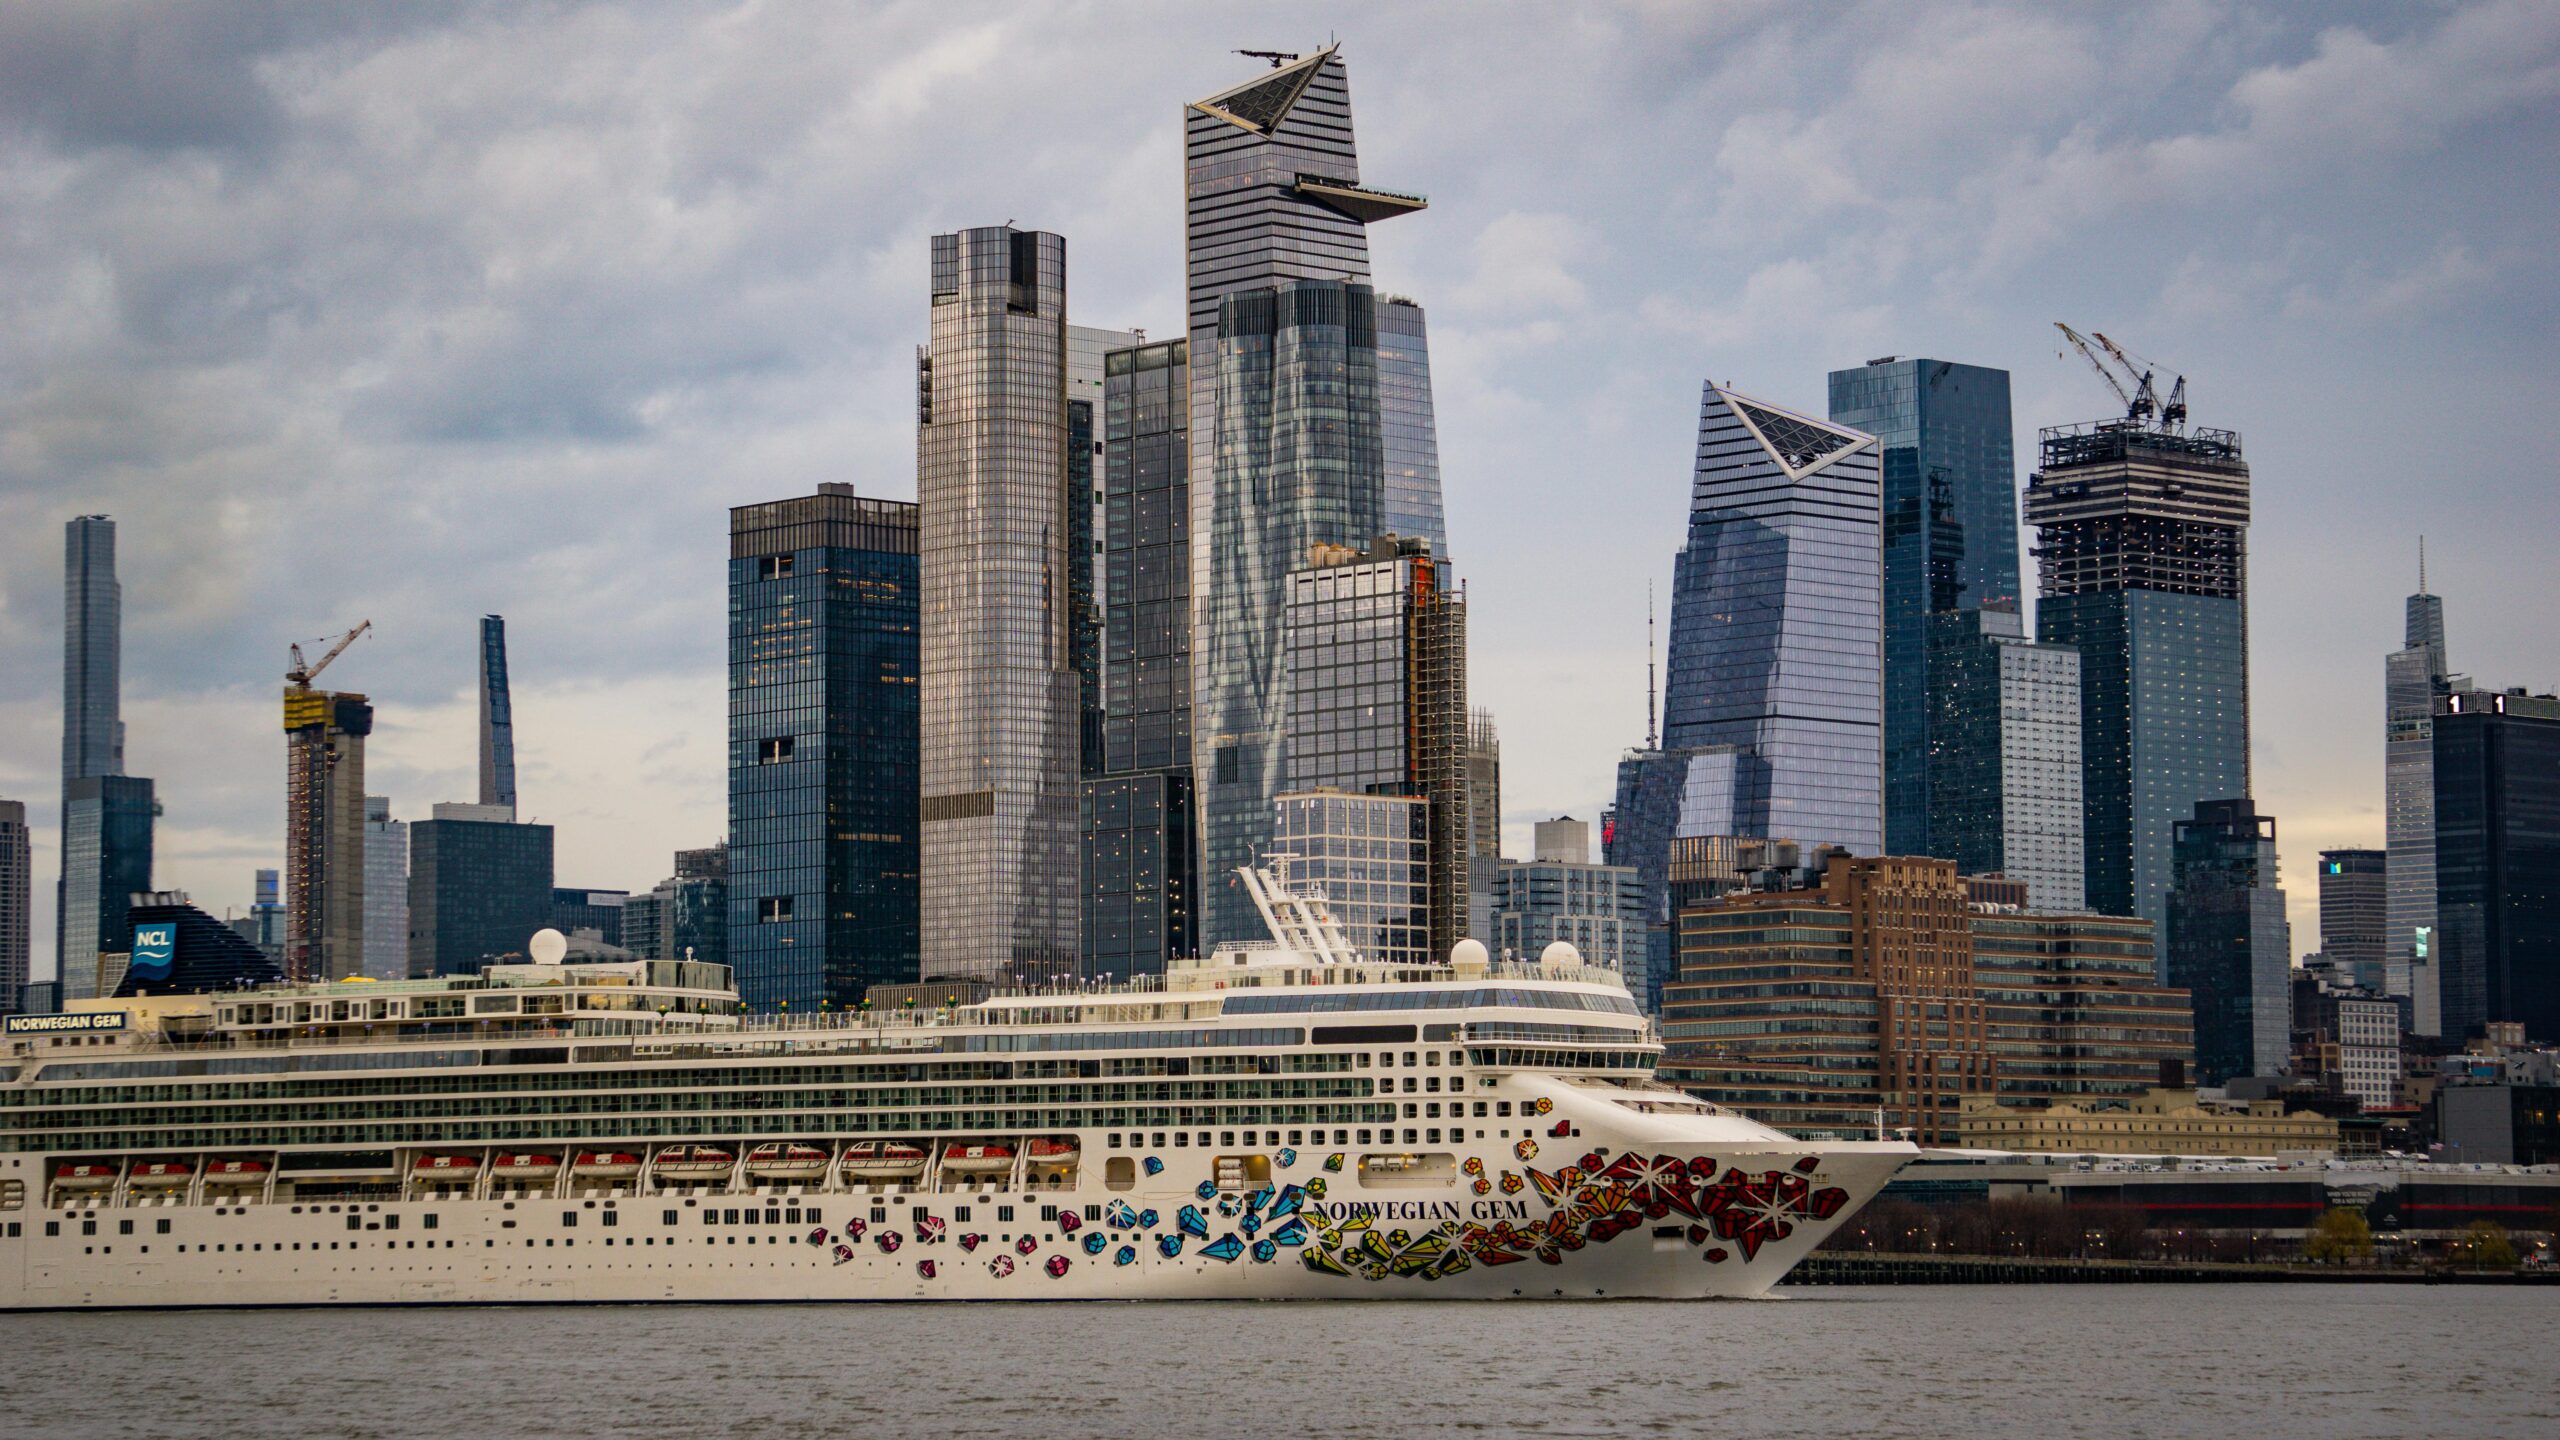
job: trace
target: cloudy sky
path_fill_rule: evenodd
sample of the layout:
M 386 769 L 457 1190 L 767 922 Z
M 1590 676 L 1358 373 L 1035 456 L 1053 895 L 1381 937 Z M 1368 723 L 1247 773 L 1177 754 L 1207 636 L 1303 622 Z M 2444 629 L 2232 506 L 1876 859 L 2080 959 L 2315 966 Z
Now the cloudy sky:
M 1618 752 L 1643 734 L 1645 585 L 1668 584 L 1703 377 L 1818 412 L 1827 369 L 1894 352 L 2012 369 L 2020 433 L 2107 412 L 2095 378 L 2057 355 L 2052 319 L 2102 329 L 2190 376 L 2197 422 L 2242 431 L 2256 478 L 2252 603 L 2257 791 L 2281 823 L 2304 951 L 2314 850 L 2380 842 L 2380 682 L 2423 531 L 2458 665 L 2495 684 L 2560 684 L 2553 428 L 2560 405 L 2560 10 L 2547 2 L 2269 6 L 2162 5 L 1700 3 L 1573 7 L 1080 5 L 23 5 L 0 8 L 0 795 L 26 798 L 38 827 L 38 969 L 51 949 L 63 520 L 103 510 L 121 522 L 128 768 L 160 781 L 159 879 L 223 913 L 281 856 L 282 748 L 275 705 L 287 643 L 376 622 L 328 679 L 377 697 L 369 786 L 409 816 L 473 790 L 473 616 L 509 616 L 525 808 L 558 828 L 562 883 L 645 887 L 724 826 L 724 509 L 833 482 L 913 495 L 912 347 L 925 332 L 928 236 L 1008 219 L 1068 236 L 1072 319 L 1171 335 L 1181 321 L 1179 104 L 1253 74 L 1233 48 L 1306 49 L 1340 27 L 1369 180 L 1430 195 L 1431 209 L 1376 233 L 1377 278 L 1430 307 L 1451 543 L 1472 588 L 1474 689 L 1502 724 L 1508 822 L 1598 808 Z

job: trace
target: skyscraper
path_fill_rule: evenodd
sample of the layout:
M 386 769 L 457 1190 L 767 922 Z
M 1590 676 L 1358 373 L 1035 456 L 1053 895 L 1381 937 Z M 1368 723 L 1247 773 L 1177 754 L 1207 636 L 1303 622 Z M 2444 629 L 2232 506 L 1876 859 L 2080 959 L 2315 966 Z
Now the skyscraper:
M 1448 562 L 1433 559 L 1427 540 L 1383 537 L 1364 550 L 1318 545 L 1288 578 L 1284 632 L 1287 705 L 1284 735 L 1287 791 L 1327 790 L 1417 797 L 1426 801 L 1426 954 L 1442 958 L 1469 927 L 1471 790 L 1468 768 L 1464 596 L 1454 587 Z
M 1078 681 L 1078 774 L 1086 779 L 1103 773 L 1104 684 L 1102 650 L 1106 561 L 1102 542 L 1106 520 L 1104 493 L 1108 445 L 1107 406 L 1109 354 L 1139 341 L 1137 334 L 1070 324 L 1066 328 L 1066 511 L 1069 523 L 1066 545 L 1070 583 L 1069 665 Z
M 2014 609 L 1989 606 L 1932 614 L 1928 672 L 1925 835 L 1932 854 L 1955 861 L 1964 875 L 1998 873 L 2027 884 L 2030 908 L 2040 913 L 2071 914 L 2084 909 L 2080 658 L 2070 647 L 2029 643 Z
M 2245 798 L 2196 802 L 2192 818 L 2176 823 L 2173 840 L 2174 879 L 2167 900 L 2167 984 L 2190 992 L 2194 1009 L 2196 1065 L 2200 1083 L 2217 1086 L 2237 1076 L 2273 1076 L 2283 1072 L 2290 1049 L 2290 935 L 2278 873 L 2276 823 Z
M 2386 851 L 2359 849 L 2337 849 L 2320 852 L 2318 872 L 2321 954 L 2359 986 L 2382 993 L 2388 881 Z
M 1566 817 L 1536 823 L 1532 860 L 1524 862 L 1498 861 L 1491 948 L 1529 961 L 1539 958 L 1550 943 L 1572 943 L 1587 964 L 1613 970 L 1635 991 L 1644 988 L 1644 912 L 1637 877 L 1633 869 L 1591 863 L 1589 824 Z
M 17 1011 L 21 992 L 30 980 L 30 938 L 32 891 L 32 853 L 24 801 L 0 800 L 0 1015 Z
M 503 616 L 485 615 L 480 622 L 479 717 L 479 805 L 504 806 L 512 810 L 517 802 L 511 702 Z
M 2083 829 L 2087 904 L 2100 913 L 2148 917 L 2164 932 L 2176 824 L 2192 818 L 2197 802 L 2246 796 L 2250 789 L 2246 601 L 2246 527 L 2249 515 L 2249 474 L 2236 433 L 2206 428 L 2184 433 L 2111 421 L 2041 431 L 2041 467 L 2029 482 L 2024 513 L 2039 530 L 2038 640 L 2080 652 Z
M 1884 844 L 1887 854 L 1959 857 L 1931 831 L 1930 771 L 1933 737 L 1964 735 L 1963 717 L 1947 716 L 1932 678 L 1931 616 L 1956 611 L 2021 610 L 2009 374 L 2001 370 L 1929 359 L 1885 358 L 1829 374 L 1831 421 L 1878 437 L 1882 495 Z
M 1280 728 L 1287 702 L 1280 667 L 1282 578 L 1316 543 L 1362 546 L 1387 528 L 1387 423 L 1381 404 L 1380 307 L 1368 281 L 1366 224 L 1424 208 L 1425 200 L 1360 184 L 1345 67 L 1331 46 L 1185 107 L 1189 400 L 1195 773 L 1200 801 L 1204 946 L 1262 931 L 1247 896 L 1226 878 L 1268 846 L 1283 769 Z M 1390 343 L 1406 399 L 1399 401 L 1399 454 L 1414 456 L 1428 427 L 1409 386 L 1427 376 L 1419 309 Z
M 1877 444 L 1872 438 L 1707 384 L 1704 391 L 1687 543 L 1676 561 L 1663 727 L 1666 751 L 1733 747 L 1730 823 L 1700 833 L 1789 838 L 1874 855 L 1882 844 L 1879 735 L 1881 692 L 1880 516 Z
M 1293 891 L 1320 897 L 1364 959 L 1413 966 L 1447 958 L 1445 950 L 1432 950 L 1428 850 L 1429 802 L 1420 796 L 1358 793 L 1330 787 L 1285 793 L 1276 798 L 1271 863 L 1276 875 Z
M 1426 540 L 1435 556 L 1448 557 L 1425 314 L 1421 305 L 1401 295 L 1379 296 L 1376 312 L 1381 442 L 1384 470 L 1384 527 L 1387 533 Z
M 1186 340 L 1116 347 L 1103 356 L 1102 521 L 1097 531 L 1103 617 L 1101 775 L 1085 780 L 1083 800 L 1082 964 L 1088 974 L 1119 976 L 1160 973 L 1169 957 L 1197 952 L 1197 843 L 1191 763 L 1191 648 Z
M 2560 1045 L 2560 698 L 2523 692 L 2460 690 L 2437 699 L 2432 729 L 2437 920 L 2432 957 L 2440 1008 L 2437 1031 L 2450 1042 L 2470 1038 L 2491 1023 L 2518 1023 L 2531 1044 Z
M 409 843 L 407 822 L 391 818 L 388 797 L 368 796 L 365 801 L 365 846 L 366 892 L 362 974 L 380 981 L 408 976 L 408 907 Z M 274 872 L 259 871 L 262 880 Z
M 2403 648 L 2385 657 L 2386 750 L 2385 755 L 2386 903 L 2383 988 L 2388 994 L 2411 997 L 2414 1028 L 2421 1034 L 2437 1034 L 2436 995 L 2420 993 L 2413 964 L 2422 931 L 2431 934 L 2437 922 L 2431 728 L 2436 698 L 2452 688 L 2442 598 L 2426 592 L 2422 547 L 2419 591 L 2406 599 Z
M 65 1000 L 104 993 L 97 980 L 99 955 L 131 951 L 130 897 L 152 889 L 155 820 L 158 812 L 152 779 L 104 774 L 67 781 L 62 830 L 64 872 L 61 890 L 60 947 L 57 978 L 63 982 Z
M 1502 862 L 1500 748 L 1498 727 L 1491 710 L 1478 706 L 1470 710 L 1467 733 L 1466 765 L 1469 919 L 1463 933 L 1491 946 L 1495 940 L 1493 913 Z
M 253 897 L 246 936 L 280 966 L 284 950 L 284 908 L 281 898 L 281 871 L 274 868 L 259 868 L 253 871 Z M 399 883 L 403 890 L 393 911 L 405 925 L 406 909 L 405 884 L 405 838 Z M 405 929 L 399 936 L 402 965 L 376 978 L 402 978 L 405 974 Z M 368 891 L 373 890 L 372 850 L 368 848 Z M 370 948 L 374 937 L 368 928 L 368 967 L 372 962 Z M 368 926 L 374 906 L 368 905 Z
M 116 570 L 116 524 L 108 515 L 86 515 L 66 523 L 63 780 L 123 773 L 123 728 L 120 716 L 120 645 L 121 589 Z
M 747 1006 L 760 1010 L 856 1006 L 868 985 L 915 981 L 918 967 L 918 515 L 914 503 L 857 497 L 851 485 L 829 483 L 815 495 L 731 510 L 728 956 Z
M 532 934 L 553 923 L 554 833 L 548 825 L 516 823 L 511 807 L 439 802 L 431 808 L 430 818 L 410 825 L 408 976 L 412 978 L 475 973 L 492 960 L 525 954 Z
M 296 982 L 342 979 L 364 973 L 366 873 L 365 743 L 372 727 L 373 711 L 365 694 L 318 690 L 297 682 L 283 692 L 283 724 L 287 739 L 286 896 L 285 975 Z
M 931 342 L 919 359 L 918 485 L 922 584 L 922 968 L 926 978 L 1059 977 L 1076 971 L 1081 846 L 1078 813 L 1080 683 L 1072 662 L 1073 565 L 1089 565 L 1089 556 L 1071 556 L 1065 363 L 1066 252 L 1062 237 L 1001 226 L 939 235 L 933 240 Z

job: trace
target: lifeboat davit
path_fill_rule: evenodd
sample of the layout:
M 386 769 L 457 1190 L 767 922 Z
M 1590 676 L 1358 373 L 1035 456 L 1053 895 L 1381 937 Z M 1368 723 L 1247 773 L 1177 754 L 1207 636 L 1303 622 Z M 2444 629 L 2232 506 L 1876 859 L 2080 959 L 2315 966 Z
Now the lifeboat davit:
M 574 1179 L 621 1179 L 636 1176 L 643 1163 L 643 1157 L 637 1153 L 608 1151 L 577 1152 L 570 1170 Z
M 57 1188 L 78 1191 L 109 1189 L 113 1187 L 118 1177 L 118 1167 L 113 1163 L 71 1163 L 58 1166 L 54 1175 L 54 1182 Z
M 501 1152 L 493 1161 L 491 1172 L 500 1182 L 514 1184 L 546 1182 L 556 1177 L 560 1168 L 560 1155 L 530 1152 Z
M 475 1178 L 481 1164 L 477 1156 L 458 1154 L 435 1154 L 421 1157 L 412 1168 L 411 1177 L 414 1184 L 468 1184 Z
M 823 1178 L 830 1157 L 826 1149 L 806 1144 L 770 1142 L 757 1146 L 748 1153 L 746 1164 L 747 1173 L 754 1178 L 776 1180 L 813 1180 Z
M 1025 1152 L 1028 1159 L 1035 1161 L 1070 1161 L 1076 1158 L 1079 1152 L 1079 1144 L 1071 1139 L 1042 1137 L 1029 1140 Z
M 218 1159 L 208 1163 L 205 1170 L 205 1183 L 209 1186 L 254 1186 L 263 1184 L 272 1168 L 267 1161 L 252 1159 Z
M 995 1142 L 948 1146 L 944 1152 L 943 1163 L 945 1169 L 965 1173 L 986 1173 L 1010 1171 L 1014 1160 L 1014 1147 L 1008 1143 Z
M 841 1164 L 844 1174 L 856 1178 L 892 1178 L 913 1176 L 921 1173 L 929 1158 L 926 1148 L 906 1141 L 864 1141 L 847 1146 Z
M 131 1187 L 161 1190 L 181 1188 L 188 1184 L 194 1173 L 192 1165 L 178 1161 L 138 1163 L 127 1178 Z
M 695 1145 L 665 1147 L 655 1156 L 654 1169 L 657 1178 L 673 1180 L 719 1179 L 728 1176 L 737 1161 L 733 1151 L 712 1146 Z

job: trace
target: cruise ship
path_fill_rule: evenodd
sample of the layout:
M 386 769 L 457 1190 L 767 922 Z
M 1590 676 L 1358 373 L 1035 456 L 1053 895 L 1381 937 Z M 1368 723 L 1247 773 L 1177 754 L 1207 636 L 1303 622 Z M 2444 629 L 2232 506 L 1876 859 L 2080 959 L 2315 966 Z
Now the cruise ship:
M 1534 963 L 1496 962 L 1470 941 L 1439 965 L 1386 964 L 1358 955 L 1317 898 L 1240 871 L 1271 933 L 1132 984 L 1047 987 L 888 1013 L 744 1016 L 727 967 L 689 960 L 491 965 L 478 975 L 94 1001 L 56 1015 L 9 1016 L 0 1067 L 0 1308 L 27 1309 L 464 1303 L 1459 1297 L 1760 1296 L 1916 1153 L 1908 1143 L 1800 1141 L 1656 1082 L 1653 1032 L 1615 975 L 1558 946 Z

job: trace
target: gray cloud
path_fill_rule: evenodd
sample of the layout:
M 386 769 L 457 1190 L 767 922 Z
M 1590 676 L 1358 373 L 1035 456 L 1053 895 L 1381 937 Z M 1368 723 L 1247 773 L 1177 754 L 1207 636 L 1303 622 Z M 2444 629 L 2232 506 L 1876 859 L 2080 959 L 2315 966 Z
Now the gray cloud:
M 231 905 L 280 844 L 280 755 L 270 710 L 285 643 L 377 621 L 334 678 L 378 696 L 375 782 L 412 815 L 468 785 L 471 616 L 510 615 L 532 808 L 560 819 L 568 879 L 640 885 L 720 827 L 724 508 L 831 480 L 912 493 L 911 348 L 922 332 L 926 237 L 1008 217 L 1068 235 L 1077 319 L 1170 333 L 1181 323 L 1178 104 L 1245 73 L 1230 47 L 1310 44 L 1324 24 L 1293 8 L 951 7 L 118 5 L 0 9 L 0 791 L 52 808 L 61 520 L 94 509 L 123 520 L 132 761 L 169 799 L 163 880 Z M 1818 407 L 1826 368 L 1897 350 L 2012 367 L 2022 429 L 2095 415 L 2100 396 L 2047 342 L 2051 318 L 2106 326 L 2193 375 L 2200 418 L 2246 431 L 2260 480 L 2254 568 L 2260 785 L 2307 892 L 2310 847 L 2380 838 L 2378 673 L 2419 529 L 2431 534 L 2459 661 L 2491 679 L 2553 684 L 2551 448 L 2531 419 L 2553 408 L 2560 17 L 2534 3 L 2281 9 L 2189 2 L 2111 11 L 2016 4 L 1382 9 L 1345 35 L 1368 175 L 1432 195 L 1432 211 L 1378 231 L 1379 279 L 1431 306 L 1451 529 L 1475 604 L 1477 689 L 1502 715 L 1510 814 L 1596 809 L 1617 749 L 1641 736 L 1643 590 L 1677 547 L 1700 377 Z

